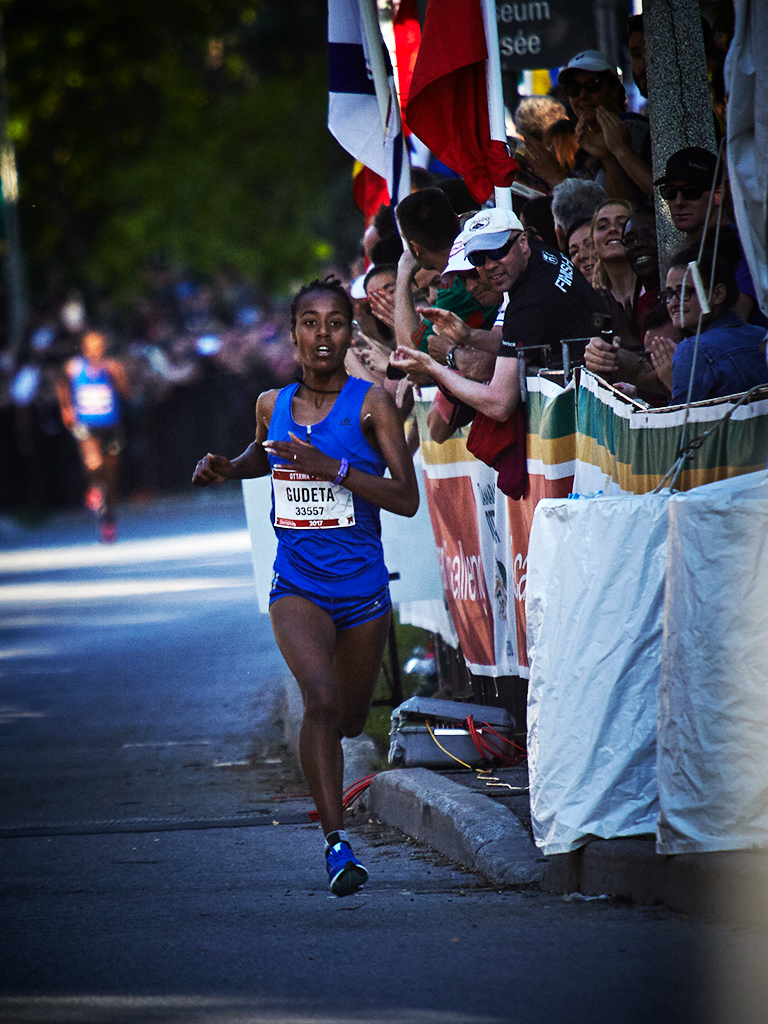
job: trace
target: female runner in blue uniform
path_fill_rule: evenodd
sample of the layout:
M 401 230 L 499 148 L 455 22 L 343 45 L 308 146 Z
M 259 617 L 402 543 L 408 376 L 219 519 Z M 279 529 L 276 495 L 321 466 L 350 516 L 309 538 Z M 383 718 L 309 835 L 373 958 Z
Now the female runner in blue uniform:
M 343 362 L 352 339 L 352 303 L 340 282 L 328 278 L 303 287 L 291 308 L 292 337 L 304 372 L 300 383 L 261 394 L 256 404 L 256 440 L 235 460 L 208 453 L 197 465 L 192 482 L 198 486 L 273 474 L 273 523 L 278 539 L 269 613 L 277 643 L 300 688 L 305 706 L 299 742 L 300 759 L 326 838 L 326 861 L 331 891 L 341 897 L 357 891 L 367 879 L 367 871 L 355 857 L 342 823 L 343 757 L 340 737 L 360 735 L 366 722 L 388 634 L 391 609 L 380 535 L 379 509 L 413 517 L 420 501 L 411 455 L 407 451 L 401 419 L 392 397 L 383 389 L 347 375 Z

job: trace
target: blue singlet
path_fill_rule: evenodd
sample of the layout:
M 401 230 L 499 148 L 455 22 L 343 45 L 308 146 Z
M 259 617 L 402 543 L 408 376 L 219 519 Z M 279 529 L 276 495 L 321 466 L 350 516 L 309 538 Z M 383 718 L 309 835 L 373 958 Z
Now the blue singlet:
M 370 597 L 388 585 L 388 572 L 384 564 L 379 507 L 353 494 L 354 525 L 329 528 L 284 528 L 274 527 L 279 542 L 273 570 L 280 580 L 310 594 L 326 598 Z M 269 440 L 289 440 L 289 431 L 311 443 L 333 458 L 346 458 L 351 466 L 369 474 L 383 476 L 387 466 L 380 452 L 367 442 L 360 425 L 362 403 L 371 384 L 350 376 L 328 414 L 322 421 L 308 428 L 297 423 L 292 417 L 292 401 L 299 385 L 294 384 L 281 389 L 276 400 L 268 432 Z M 270 467 L 286 467 L 286 462 L 270 455 Z M 271 520 L 275 524 L 274 487 Z
M 110 375 L 104 367 L 96 368 L 83 358 L 78 357 L 75 366 L 75 372 L 71 380 L 72 394 L 78 420 L 86 427 L 101 428 L 114 427 L 119 423 L 120 417 L 119 399 Z

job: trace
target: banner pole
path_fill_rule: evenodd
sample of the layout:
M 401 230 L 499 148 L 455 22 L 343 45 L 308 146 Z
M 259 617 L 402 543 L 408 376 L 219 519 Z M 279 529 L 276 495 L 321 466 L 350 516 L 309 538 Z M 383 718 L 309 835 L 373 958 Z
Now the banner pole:
M 486 77 L 488 97 L 490 134 L 492 140 L 500 141 L 507 145 L 507 141 L 501 72 L 497 21 L 495 0 L 480 0 L 482 8 L 488 58 L 486 64 Z M 495 206 L 501 209 L 512 210 L 512 194 L 510 188 L 495 187 Z

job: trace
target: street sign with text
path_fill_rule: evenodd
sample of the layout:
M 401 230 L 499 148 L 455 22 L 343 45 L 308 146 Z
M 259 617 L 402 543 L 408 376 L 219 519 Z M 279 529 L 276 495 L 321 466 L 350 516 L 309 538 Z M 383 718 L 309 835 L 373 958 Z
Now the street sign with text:
M 596 47 L 596 30 L 591 5 L 573 0 L 517 0 L 517 2 L 501 2 L 496 4 L 501 70 L 507 72 L 538 68 L 551 68 L 561 66 L 581 50 Z

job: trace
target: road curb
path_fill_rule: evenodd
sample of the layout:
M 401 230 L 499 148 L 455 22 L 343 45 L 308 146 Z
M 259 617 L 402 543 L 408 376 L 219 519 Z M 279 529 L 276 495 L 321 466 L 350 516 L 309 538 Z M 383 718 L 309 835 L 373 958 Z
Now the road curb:
M 644 904 L 662 903 L 674 910 L 727 920 L 739 920 L 741 924 L 766 923 L 768 919 L 768 852 L 759 850 L 745 851 L 715 851 L 706 853 L 663 855 L 656 853 L 654 839 L 625 839 L 593 840 L 578 850 L 548 857 L 540 888 L 555 892 L 580 892 L 586 895 L 608 894 Z
M 544 875 L 544 861 L 521 822 L 511 811 L 482 795 L 473 793 L 463 786 L 423 768 L 412 768 L 379 773 L 372 782 L 367 799 L 368 811 L 381 820 L 424 842 L 447 857 L 485 875 L 494 885 L 528 885 L 538 883 Z

